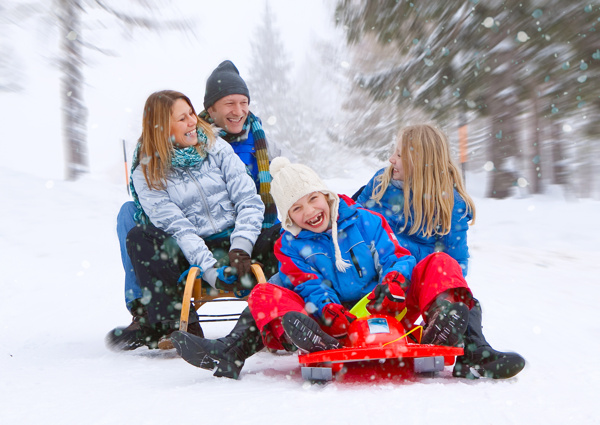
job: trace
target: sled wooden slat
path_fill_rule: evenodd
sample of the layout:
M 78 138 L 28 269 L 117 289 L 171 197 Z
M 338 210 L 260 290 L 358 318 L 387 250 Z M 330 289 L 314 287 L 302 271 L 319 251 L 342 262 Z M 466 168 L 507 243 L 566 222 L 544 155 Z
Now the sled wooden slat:
M 192 267 L 189 272 L 186 281 L 182 303 L 180 322 L 180 331 L 187 331 L 188 325 L 189 312 L 192 307 L 197 310 L 207 302 L 220 298 L 234 298 L 237 300 L 246 300 L 248 297 L 239 298 L 232 292 L 217 290 L 213 288 L 204 286 L 201 279 L 198 276 L 200 272 L 200 267 Z M 257 264 L 252 264 L 251 269 L 258 283 L 267 282 L 261 267 Z M 227 321 L 232 319 L 223 319 Z M 228 315 L 233 316 L 234 314 Z

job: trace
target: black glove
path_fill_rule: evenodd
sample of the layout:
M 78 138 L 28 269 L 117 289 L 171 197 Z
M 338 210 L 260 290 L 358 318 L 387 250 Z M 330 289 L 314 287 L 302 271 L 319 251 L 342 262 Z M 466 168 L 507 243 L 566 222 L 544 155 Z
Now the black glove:
M 228 256 L 229 256 L 230 266 L 235 269 L 235 273 L 240 278 L 245 275 L 251 273 L 251 258 L 249 254 L 243 250 L 239 249 L 234 249 L 229 251 Z

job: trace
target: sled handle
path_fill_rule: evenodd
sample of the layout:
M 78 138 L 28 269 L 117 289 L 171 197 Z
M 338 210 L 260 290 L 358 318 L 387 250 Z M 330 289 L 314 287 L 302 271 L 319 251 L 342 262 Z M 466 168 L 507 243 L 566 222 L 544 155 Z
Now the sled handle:
M 350 313 L 355 315 L 357 318 L 361 318 L 370 316 L 371 314 L 366 308 L 366 306 L 370 300 L 368 298 L 369 293 L 360 300 L 350 309 Z M 399 314 L 394 317 L 399 321 L 402 320 L 406 314 L 407 308 L 405 307 Z

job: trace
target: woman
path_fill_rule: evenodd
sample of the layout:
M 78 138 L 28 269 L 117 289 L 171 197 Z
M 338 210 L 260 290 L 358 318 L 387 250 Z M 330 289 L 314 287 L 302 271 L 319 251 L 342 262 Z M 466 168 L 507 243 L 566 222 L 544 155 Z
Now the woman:
M 469 222 L 473 223 L 475 218 L 475 204 L 467 193 L 459 169 L 452 159 L 448 141 L 444 133 L 433 126 L 425 124 L 409 126 L 401 131 L 394 151 L 389 160 L 392 165 L 377 172 L 355 199 L 365 207 L 384 216 L 394 231 L 401 245 L 409 250 L 418 262 L 435 252 L 445 252 L 460 264 L 463 276 L 467 276 L 469 252 L 467 241 L 467 233 Z M 525 361 L 519 354 L 498 352 L 489 345 L 482 333 L 480 304 L 476 302 L 469 315 L 469 321 L 465 335 L 465 355 L 458 358 L 453 375 L 472 377 L 471 366 L 480 374 L 496 378 L 505 378 L 516 375 L 525 366 Z
M 127 249 L 137 278 L 143 291 L 143 297 L 136 308 L 137 318 L 129 327 L 112 330 L 107 337 L 108 346 L 117 350 L 130 350 L 145 345 L 154 349 L 162 338 L 167 348 L 170 343 L 165 338 L 178 327 L 182 288 L 176 281 L 192 265 L 201 267 L 203 281 L 218 289 L 240 289 L 249 279 L 251 256 L 261 256 L 263 262 L 273 257 L 271 244 L 256 243 L 261 234 L 264 206 L 244 165 L 228 143 L 214 136 L 209 124 L 199 119 L 189 98 L 179 92 L 167 90 L 151 94 L 145 103 L 141 134 L 136 151 L 132 179 L 133 196 L 145 225 L 134 227 L 127 235 Z M 194 312 L 190 316 L 191 333 L 203 335 Z M 260 252 L 253 251 L 255 244 L 262 247 Z M 230 265 L 232 269 L 225 269 L 224 265 Z

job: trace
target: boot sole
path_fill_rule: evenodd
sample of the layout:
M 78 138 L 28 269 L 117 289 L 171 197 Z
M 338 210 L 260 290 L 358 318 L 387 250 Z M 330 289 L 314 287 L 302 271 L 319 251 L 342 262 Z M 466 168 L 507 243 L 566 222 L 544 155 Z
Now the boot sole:
M 170 337 L 164 336 L 159 339 L 159 340 L 157 345 L 159 350 L 169 350 L 174 348 L 174 346 L 170 338 Z
M 181 331 L 175 331 L 170 335 L 170 340 L 177 353 L 187 362 L 197 367 L 207 370 L 214 371 L 217 367 L 217 361 L 211 357 L 195 339 L 200 337 Z
M 428 326 L 429 332 L 425 331 L 422 340 L 422 344 L 429 344 L 447 346 L 458 346 L 462 343 L 464 334 L 468 324 L 469 309 L 464 303 L 455 303 L 450 306 L 448 312 L 445 317 L 439 318 L 439 316 L 435 317 L 433 321 Z
M 342 347 L 338 340 L 324 332 L 315 320 L 299 312 L 287 312 L 282 319 L 282 326 L 289 340 L 300 350 L 307 353 L 337 349 Z

